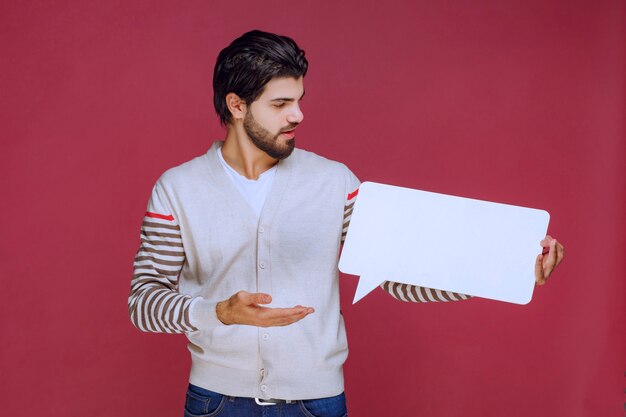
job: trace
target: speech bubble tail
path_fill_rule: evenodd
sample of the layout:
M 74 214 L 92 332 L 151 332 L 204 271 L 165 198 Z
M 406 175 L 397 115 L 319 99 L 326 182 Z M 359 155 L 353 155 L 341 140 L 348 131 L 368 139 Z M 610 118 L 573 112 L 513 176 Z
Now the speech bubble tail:
M 360 275 L 359 281 L 353 302 L 355 304 L 369 293 L 378 286 L 380 282 L 366 275 Z

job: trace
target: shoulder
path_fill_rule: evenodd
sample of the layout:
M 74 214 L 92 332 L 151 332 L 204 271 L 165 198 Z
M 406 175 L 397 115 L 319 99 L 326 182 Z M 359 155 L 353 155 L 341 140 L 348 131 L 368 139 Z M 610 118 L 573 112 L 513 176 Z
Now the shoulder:
M 328 173 L 330 175 L 346 175 L 351 172 L 346 165 L 340 162 L 329 159 L 310 151 L 296 148 L 293 153 L 288 159 L 294 159 L 290 162 L 294 163 L 294 166 L 300 169 L 316 169 L 316 175 Z
M 206 175 L 207 163 L 206 159 L 207 155 L 203 154 L 177 166 L 170 168 L 163 173 L 157 182 L 159 184 L 164 188 L 184 186 L 193 186 L 194 183 Z
M 353 194 L 360 185 L 360 181 L 345 164 L 318 155 L 312 152 L 300 149 L 296 149 L 292 155 L 288 159 L 294 158 L 291 162 L 297 175 L 307 178 L 314 182 L 331 183 L 335 184 L 340 187 L 345 195 Z

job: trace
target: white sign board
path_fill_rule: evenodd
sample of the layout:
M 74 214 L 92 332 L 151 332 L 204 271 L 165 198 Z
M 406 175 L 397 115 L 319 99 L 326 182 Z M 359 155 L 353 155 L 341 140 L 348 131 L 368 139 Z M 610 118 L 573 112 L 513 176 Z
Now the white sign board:
M 441 194 L 369 182 L 365 182 L 360 186 L 338 268 L 345 273 L 360 276 L 354 303 L 387 280 L 525 305 L 531 300 L 535 280 L 534 273 L 536 258 L 542 249 L 539 242 L 546 236 L 550 216 L 546 211 Z

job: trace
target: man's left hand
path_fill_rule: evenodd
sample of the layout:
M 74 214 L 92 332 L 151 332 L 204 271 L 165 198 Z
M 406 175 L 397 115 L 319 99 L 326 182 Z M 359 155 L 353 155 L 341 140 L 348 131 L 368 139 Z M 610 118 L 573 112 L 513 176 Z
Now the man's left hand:
M 561 262 L 564 256 L 564 247 L 548 234 L 540 243 L 542 248 L 549 248 L 549 251 L 541 254 L 537 256 L 535 267 L 535 271 L 536 285 L 544 285 L 556 266 Z

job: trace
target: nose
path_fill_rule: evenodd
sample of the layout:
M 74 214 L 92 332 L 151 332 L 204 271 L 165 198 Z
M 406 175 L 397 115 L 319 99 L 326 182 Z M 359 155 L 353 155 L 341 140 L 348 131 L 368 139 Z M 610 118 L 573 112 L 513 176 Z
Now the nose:
M 289 114 L 287 118 L 288 123 L 298 124 L 302 122 L 304 118 L 304 115 L 300 107 L 296 104 L 293 108 L 293 109 Z

